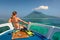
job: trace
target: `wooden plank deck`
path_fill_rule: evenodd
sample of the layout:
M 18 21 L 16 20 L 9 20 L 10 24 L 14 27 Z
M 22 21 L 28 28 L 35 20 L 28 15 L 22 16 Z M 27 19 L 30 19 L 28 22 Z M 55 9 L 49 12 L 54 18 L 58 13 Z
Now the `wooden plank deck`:
M 22 31 L 17 31 L 19 32 L 12 33 L 12 39 L 22 38 L 26 38 L 29 37 L 27 33 Z

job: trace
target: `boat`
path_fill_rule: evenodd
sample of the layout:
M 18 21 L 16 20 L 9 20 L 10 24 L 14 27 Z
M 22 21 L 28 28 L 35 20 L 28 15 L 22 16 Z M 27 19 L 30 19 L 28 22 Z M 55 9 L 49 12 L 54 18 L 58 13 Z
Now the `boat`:
M 14 31 L 14 27 L 13 27 L 12 23 L 3 23 L 5 24 L 0 24 L 0 40 L 56 40 L 56 39 L 60 40 L 60 36 L 58 36 L 60 35 L 56 36 L 56 32 L 58 35 L 60 31 L 60 28 L 58 27 L 48 25 L 37 23 L 32 23 L 28 25 L 27 30 L 29 31 L 25 31 L 15 30 L 15 32 L 12 31 Z
M 14 30 L 14 27 L 12 26 L 12 23 L 5 23 L 5 24 L 2 24 L 0 25 L 0 40 L 4 40 L 5 38 L 6 40 L 14 40 L 15 39 L 15 40 L 31 40 L 32 39 L 32 40 L 40 40 L 41 39 L 41 40 L 49 40 L 47 38 L 42 35 L 33 31 L 26 31 L 26 32 L 25 31 L 19 31 L 19 30 L 16 30 L 17 32 L 12 32 Z M 3 31 L 2 30 L 3 30 Z M 2 31 L 2 32 L 1 32 Z M 33 33 L 34 33 L 34 34 Z M 32 35 L 33 34 L 33 35 Z

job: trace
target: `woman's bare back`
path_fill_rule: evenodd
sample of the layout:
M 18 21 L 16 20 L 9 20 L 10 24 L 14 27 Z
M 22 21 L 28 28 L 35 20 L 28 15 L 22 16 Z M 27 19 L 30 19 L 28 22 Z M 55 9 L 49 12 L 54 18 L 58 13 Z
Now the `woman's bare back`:
M 12 22 L 15 28 L 19 28 L 19 26 L 20 26 L 18 17 L 14 17 L 16 18 L 11 18 L 11 22 Z

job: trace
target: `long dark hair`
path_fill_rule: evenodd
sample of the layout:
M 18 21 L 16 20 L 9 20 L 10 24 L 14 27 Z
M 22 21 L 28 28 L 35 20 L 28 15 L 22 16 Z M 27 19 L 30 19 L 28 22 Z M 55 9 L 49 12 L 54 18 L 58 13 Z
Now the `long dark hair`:
M 12 13 L 11 20 L 13 17 L 14 16 L 18 13 L 15 11 L 13 11 Z

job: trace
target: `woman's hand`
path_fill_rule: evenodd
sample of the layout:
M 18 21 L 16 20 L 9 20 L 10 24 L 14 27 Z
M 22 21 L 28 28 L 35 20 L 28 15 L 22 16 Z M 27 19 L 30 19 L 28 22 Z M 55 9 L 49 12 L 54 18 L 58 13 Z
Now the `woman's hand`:
M 31 22 L 28 22 L 28 24 L 31 24 Z

